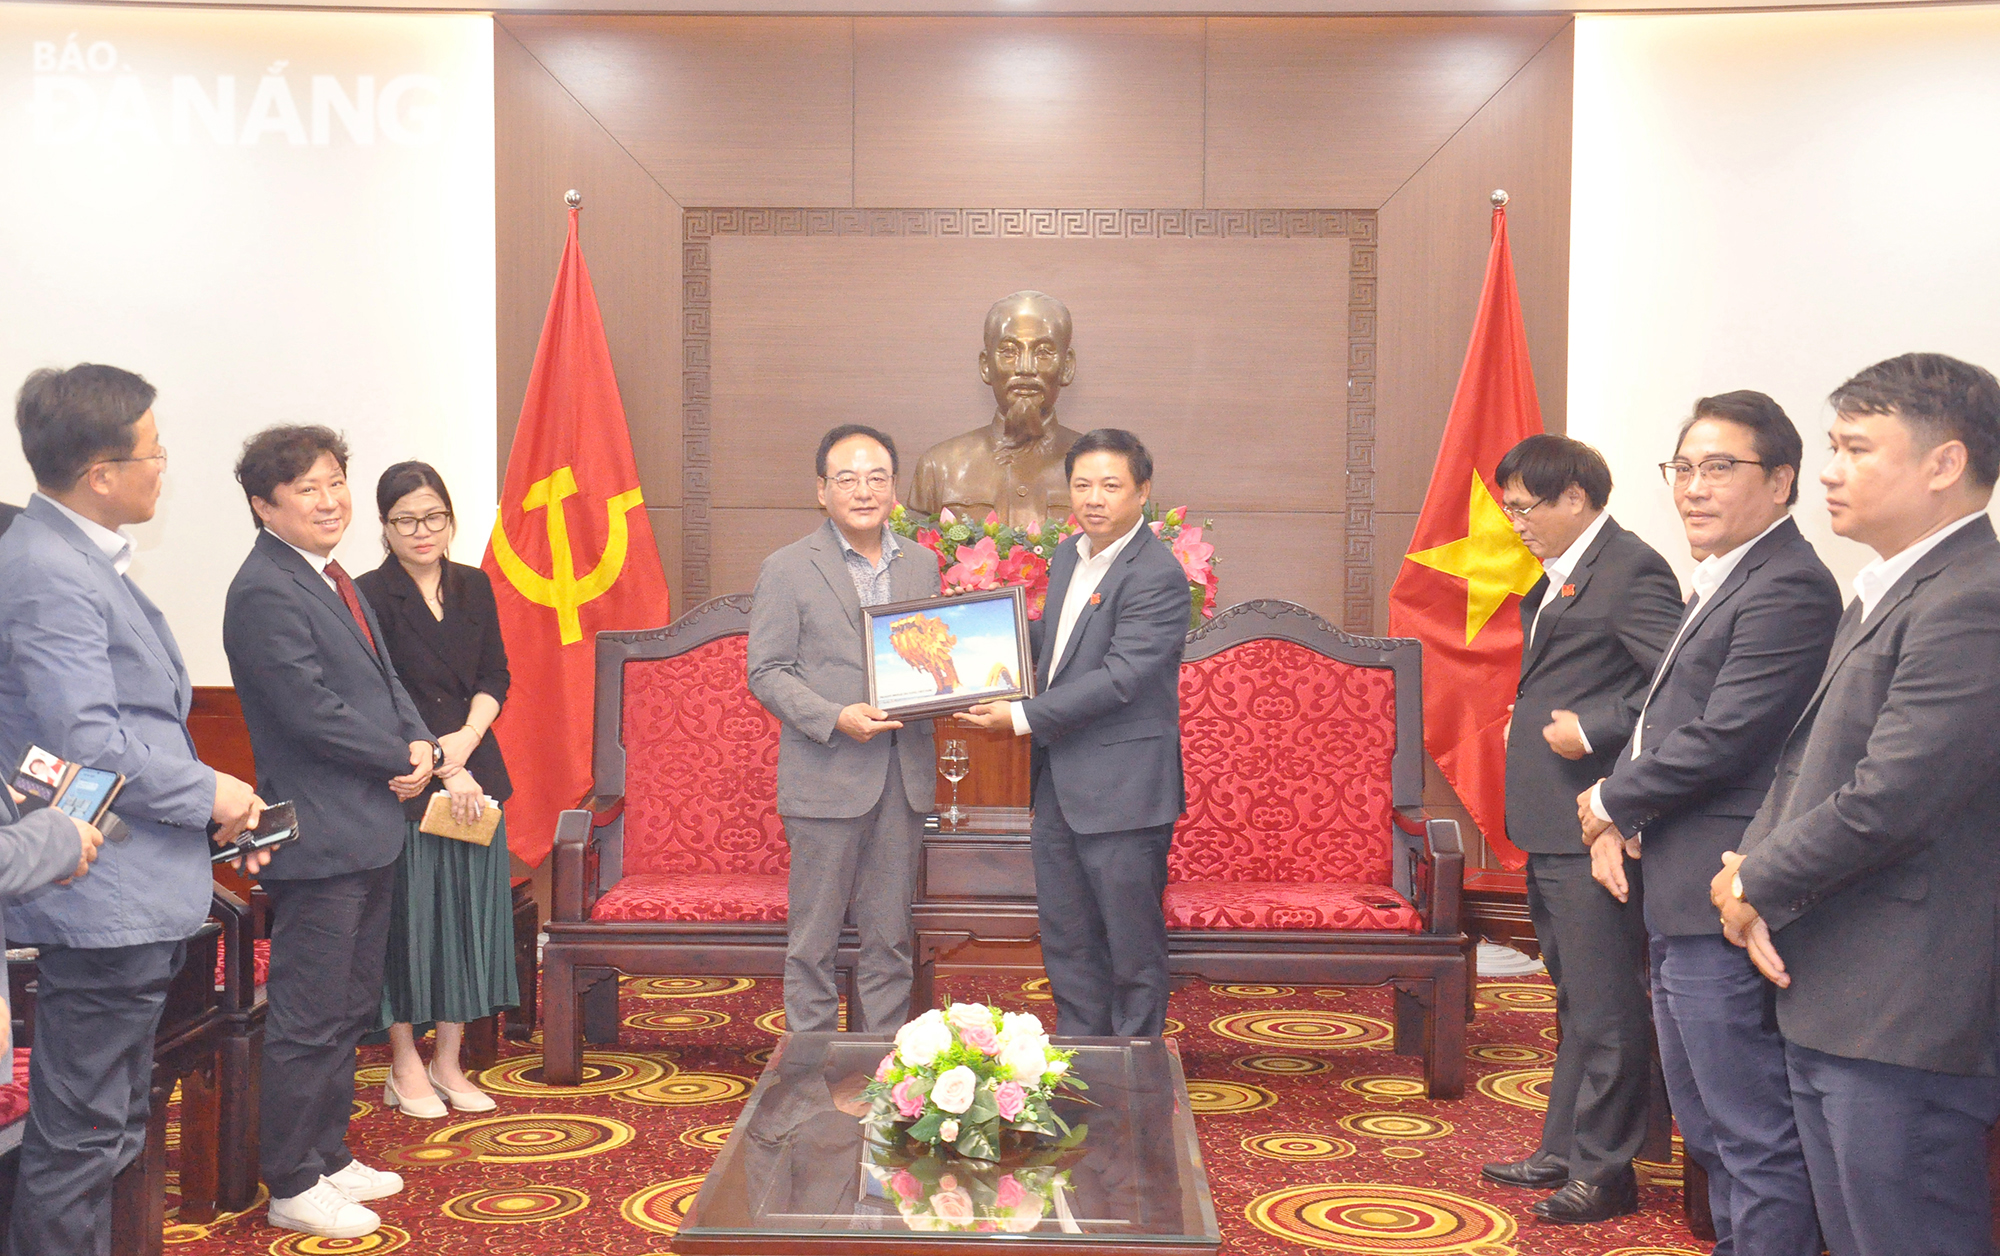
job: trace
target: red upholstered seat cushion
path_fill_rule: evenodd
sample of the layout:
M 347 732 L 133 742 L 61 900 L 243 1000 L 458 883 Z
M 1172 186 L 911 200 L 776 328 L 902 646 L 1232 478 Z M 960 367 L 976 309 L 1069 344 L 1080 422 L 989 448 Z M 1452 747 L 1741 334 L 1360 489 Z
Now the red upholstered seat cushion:
M 10 1126 L 24 1118 L 29 1110 L 29 1076 L 30 1050 L 25 1048 L 16 1048 L 13 1057 L 13 1082 L 0 1086 L 0 1128 Z
M 1387 886 L 1350 883 L 1275 882 L 1183 882 L 1169 884 L 1163 900 L 1167 926 L 1171 930 L 1298 930 L 1422 932 L 1420 915 L 1407 901 Z
M 591 915 L 593 921 L 785 922 L 787 918 L 787 876 L 726 873 L 718 874 L 628 873 L 597 901 Z
M 253 987 L 262 987 L 267 983 L 270 960 L 270 940 L 258 939 L 253 942 Z M 218 939 L 217 961 L 214 978 L 215 989 L 223 989 L 226 979 L 227 951 L 228 938 L 226 934 Z
M 746 874 L 783 877 L 790 863 L 775 805 L 780 723 L 749 694 L 746 676 L 746 635 L 722 637 L 673 658 L 629 662 L 624 667 L 622 729 L 626 758 L 623 873 Z
M 1175 833 L 1169 860 L 1171 882 L 1330 883 L 1381 885 L 1390 881 L 1391 761 L 1396 743 L 1394 677 L 1388 669 L 1349 665 L 1291 641 L 1264 639 L 1239 644 L 1182 666 L 1180 684 L 1187 807 Z

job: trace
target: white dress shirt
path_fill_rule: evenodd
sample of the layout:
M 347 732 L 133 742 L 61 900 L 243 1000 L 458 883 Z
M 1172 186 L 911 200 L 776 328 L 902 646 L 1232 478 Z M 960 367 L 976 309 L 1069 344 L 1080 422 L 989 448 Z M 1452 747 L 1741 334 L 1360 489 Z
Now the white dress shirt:
M 1133 528 L 1099 553 L 1092 553 L 1092 539 L 1086 534 L 1079 537 L 1077 544 L 1078 562 L 1072 574 L 1060 612 L 1053 646 L 1051 682 L 1064 661 L 1064 653 L 1083 609 L 1095 594 L 1112 563 L 1128 544 L 1147 524 L 1143 517 Z M 1031 731 L 1023 704 L 1017 701 L 1010 708 L 1015 735 L 1026 735 Z
M 1609 518 L 1608 512 L 1600 511 L 1597 516 L 1561 555 L 1543 564 L 1548 583 L 1530 626 L 1527 643 L 1532 645 L 1542 613 L 1559 598 L 1561 589 L 1585 553 L 1601 532 Z
M 1663 655 L 1635 726 L 1631 742 L 1630 758 L 1637 761 L 1643 749 L 1644 713 L 1668 665 L 1677 651 L 1679 644 L 1703 606 L 1708 603 L 1751 549 L 1791 516 L 1786 512 L 1754 538 L 1721 554 L 1712 554 L 1699 562 L 1690 577 L 1693 595 L 1697 598 L 1694 614 L 1685 614 L 1676 635 Z M 1601 821 L 1610 822 L 1611 817 L 1601 803 L 1601 782 L 1592 788 L 1589 802 L 1592 811 Z
M 34 496 L 42 497 L 76 525 L 93 544 L 103 552 L 121 578 L 128 572 L 133 557 L 133 550 L 130 540 L 119 530 L 109 529 L 38 491 Z
M 330 555 L 321 555 L 305 550 L 286 541 L 275 533 L 271 534 L 292 549 L 307 561 L 338 596 L 339 590 L 337 582 L 327 574 L 326 569 L 332 560 Z
M 1853 577 L 1852 588 L 1862 604 L 1863 620 L 1870 616 L 1885 594 L 1926 554 L 1951 535 L 1986 514 L 1982 509 L 1966 515 L 1917 542 L 1890 558 L 1878 558 L 1865 566 Z

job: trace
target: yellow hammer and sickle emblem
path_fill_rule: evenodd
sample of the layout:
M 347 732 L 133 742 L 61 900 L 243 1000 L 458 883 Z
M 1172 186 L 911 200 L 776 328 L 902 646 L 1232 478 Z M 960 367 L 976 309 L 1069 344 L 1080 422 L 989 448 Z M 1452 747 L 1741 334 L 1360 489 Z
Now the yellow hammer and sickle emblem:
M 627 556 L 629 537 L 627 512 L 643 503 L 641 489 L 635 488 L 611 498 L 606 502 L 608 533 L 605 549 L 589 574 L 577 577 L 567 527 L 564 500 L 580 492 L 570 466 L 564 466 L 529 487 L 520 503 L 522 512 L 544 509 L 553 570 L 547 577 L 534 570 L 517 554 L 506 535 L 502 517 L 496 516 L 492 541 L 495 560 L 510 583 L 529 602 L 556 610 L 561 641 L 565 646 L 582 640 L 579 607 L 607 592 L 618 579 Z

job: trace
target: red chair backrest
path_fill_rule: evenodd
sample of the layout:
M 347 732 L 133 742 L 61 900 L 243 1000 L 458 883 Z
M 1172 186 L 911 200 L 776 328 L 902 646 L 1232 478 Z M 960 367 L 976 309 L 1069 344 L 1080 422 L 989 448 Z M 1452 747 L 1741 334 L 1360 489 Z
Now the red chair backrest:
M 775 804 L 780 723 L 752 697 L 746 682 L 746 636 L 739 633 L 715 639 L 668 659 L 635 659 L 624 664 L 621 721 L 625 753 L 624 872 L 783 874 L 790 862 Z
M 1391 761 L 1396 745 L 1395 677 L 1390 669 L 1347 664 L 1292 641 L 1267 637 L 1240 643 L 1181 666 L 1181 723 L 1188 809 L 1177 826 L 1169 859 L 1170 881 L 1357 882 L 1384 884 L 1390 882 Z

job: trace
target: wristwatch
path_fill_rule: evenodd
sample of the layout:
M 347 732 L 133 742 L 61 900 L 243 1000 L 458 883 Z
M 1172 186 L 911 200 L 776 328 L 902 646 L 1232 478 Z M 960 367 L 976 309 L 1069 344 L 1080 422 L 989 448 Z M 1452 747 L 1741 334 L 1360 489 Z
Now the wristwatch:
M 446 756 L 439 742 L 432 740 L 430 744 L 433 751 L 432 773 L 436 772 L 442 767 Z
M 1731 879 L 1730 891 L 1733 898 L 1740 902 L 1745 900 L 1744 885 L 1739 871 Z

